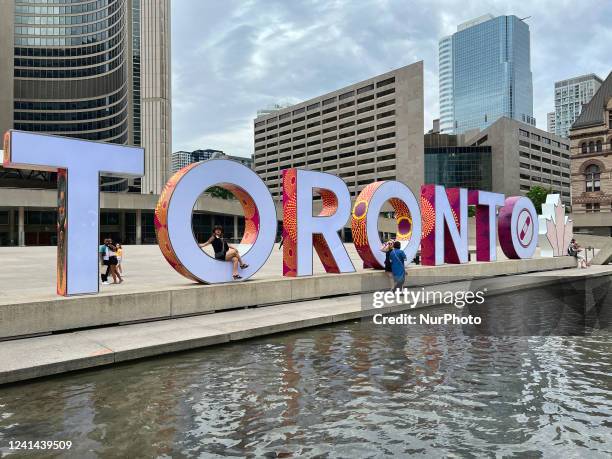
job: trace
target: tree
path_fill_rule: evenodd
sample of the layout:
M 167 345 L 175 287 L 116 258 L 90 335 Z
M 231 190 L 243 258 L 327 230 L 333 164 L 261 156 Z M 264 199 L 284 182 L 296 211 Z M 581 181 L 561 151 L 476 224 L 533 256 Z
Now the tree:
M 235 199 L 235 196 L 229 191 L 221 187 L 217 186 L 214 186 L 206 190 L 211 196 L 223 199 Z
M 542 212 L 542 204 L 545 203 L 547 195 L 553 192 L 551 188 L 546 189 L 540 186 L 533 186 L 526 195 L 533 203 L 539 216 Z

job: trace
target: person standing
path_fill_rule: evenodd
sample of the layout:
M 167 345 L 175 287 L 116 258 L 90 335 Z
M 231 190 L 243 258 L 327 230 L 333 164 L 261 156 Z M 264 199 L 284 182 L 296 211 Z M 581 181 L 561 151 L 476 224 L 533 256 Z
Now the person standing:
M 118 262 L 117 257 L 117 248 L 115 244 L 113 244 L 111 238 L 106 245 L 106 250 L 105 257 L 107 257 L 111 275 L 113 279 L 113 284 L 116 284 L 124 282 L 121 276 L 117 271 L 117 266 Z M 116 281 L 119 280 L 119 282 Z
M 393 290 L 396 290 L 402 288 L 405 281 L 405 270 L 404 263 L 406 262 L 407 258 L 403 250 L 401 250 L 401 245 L 400 241 L 395 241 L 393 244 L 393 250 L 389 251 L 389 256 L 391 263 L 391 269 L 393 276 L 394 282 L 394 286 Z
M 124 277 L 124 274 L 122 269 L 123 249 L 122 245 L 119 243 L 116 244 L 117 252 L 117 260 L 118 262 L 117 267 L 117 271 L 120 276 Z
M 108 279 L 110 272 L 110 266 L 108 263 L 108 257 L 106 253 L 107 247 L 105 245 L 111 241 L 108 239 L 104 239 L 102 244 L 98 248 L 101 263 L 104 268 L 105 266 L 105 272 L 101 274 L 102 284 L 107 285 L 109 284 Z

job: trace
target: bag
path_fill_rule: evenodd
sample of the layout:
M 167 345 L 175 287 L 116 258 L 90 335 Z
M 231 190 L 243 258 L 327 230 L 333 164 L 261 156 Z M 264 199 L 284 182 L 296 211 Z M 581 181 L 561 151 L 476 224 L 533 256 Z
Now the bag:
M 573 257 L 577 257 L 578 253 L 572 245 L 571 244 L 568 248 L 568 255 L 572 256 Z
M 387 251 L 385 255 L 385 257 L 384 270 L 387 272 L 391 272 L 392 270 L 392 265 L 390 257 L 390 251 Z

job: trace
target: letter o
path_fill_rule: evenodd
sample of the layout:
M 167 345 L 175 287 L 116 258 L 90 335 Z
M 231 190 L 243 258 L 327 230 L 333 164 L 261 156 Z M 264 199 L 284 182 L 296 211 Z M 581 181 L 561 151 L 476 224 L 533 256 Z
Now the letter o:
M 531 258 L 535 252 L 538 241 L 538 231 L 539 225 L 537 212 L 532 202 L 529 198 L 522 196 L 514 196 L 506 199 L 504 206 L 500 209 L 498 217 L 498 230 L 500 245 L 505 255 L 510 259 L 524 259 Z
M 192 214 L 194 206 L 201 194 L 207 189 L 213 186 L 218 186 L 232 192 L 242 205 L 245 217 L 245 232 L 240 244 L 254 244 L 245 254 L 241 254 L 242 260 L 250 266 L 239 272 L 244 280 L 255 274 L 267 260 L 273 248 L 276 235 L 277 225 L 276 211 L 273 200 L 264 183 L 254 171 L 235 161 L 218 159 L 192 164 L 175 173 L 167 183 L 161 195 L 155 210 L 155 228 L 159 245 L 163 255 L 173 268 L 182 275 L 198 282 L 209 283 L 216 283 L 232 281 L 232 263 L 214 259 L 206 254 L 199 246 L 192 231 Z
M 400 241 L 408 262 L 412 261 L 418 250 L 420 244 L 422 227 L 420 207 L 412 191 L 403 183 L 396 181 L 379 181 L 367 185 L 360 193 L 356 199 L 353 208 L 351 225 L 354 244 L 357 251 L 364 262 L 372 267 L 380 269 L 384 268 L 385 254 L 379 250 L 382 243 L 379 238 L 378 225 L 378 216 L 385 202 L 389 201 L 395 212 L 397 225 L 397 235 L 396 239 Z

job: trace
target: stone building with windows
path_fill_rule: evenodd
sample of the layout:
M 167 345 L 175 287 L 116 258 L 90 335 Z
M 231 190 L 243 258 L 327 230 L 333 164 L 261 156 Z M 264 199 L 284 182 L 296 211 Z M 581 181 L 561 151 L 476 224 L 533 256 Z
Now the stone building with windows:
M 572 209 L 575 231 L 601 235 L 612 236 L 612 71 L 587 105 L 584 106 L 580 115 L 570 129 L 571 157 Z
M 299 168 L 325 172 L 339 176 L 345 181 L 353 198 L 368 184 L 377 180 L 400 180 L 416 191 L 423 183 L 423 132 L 424 128 L 423 63 L 418 62 L 311 99 L 298 104 L 258 116 L 254 121 L 254 169 L 267 185 L 275 200 L 282 200 L 282 171 L 289 168 Z

